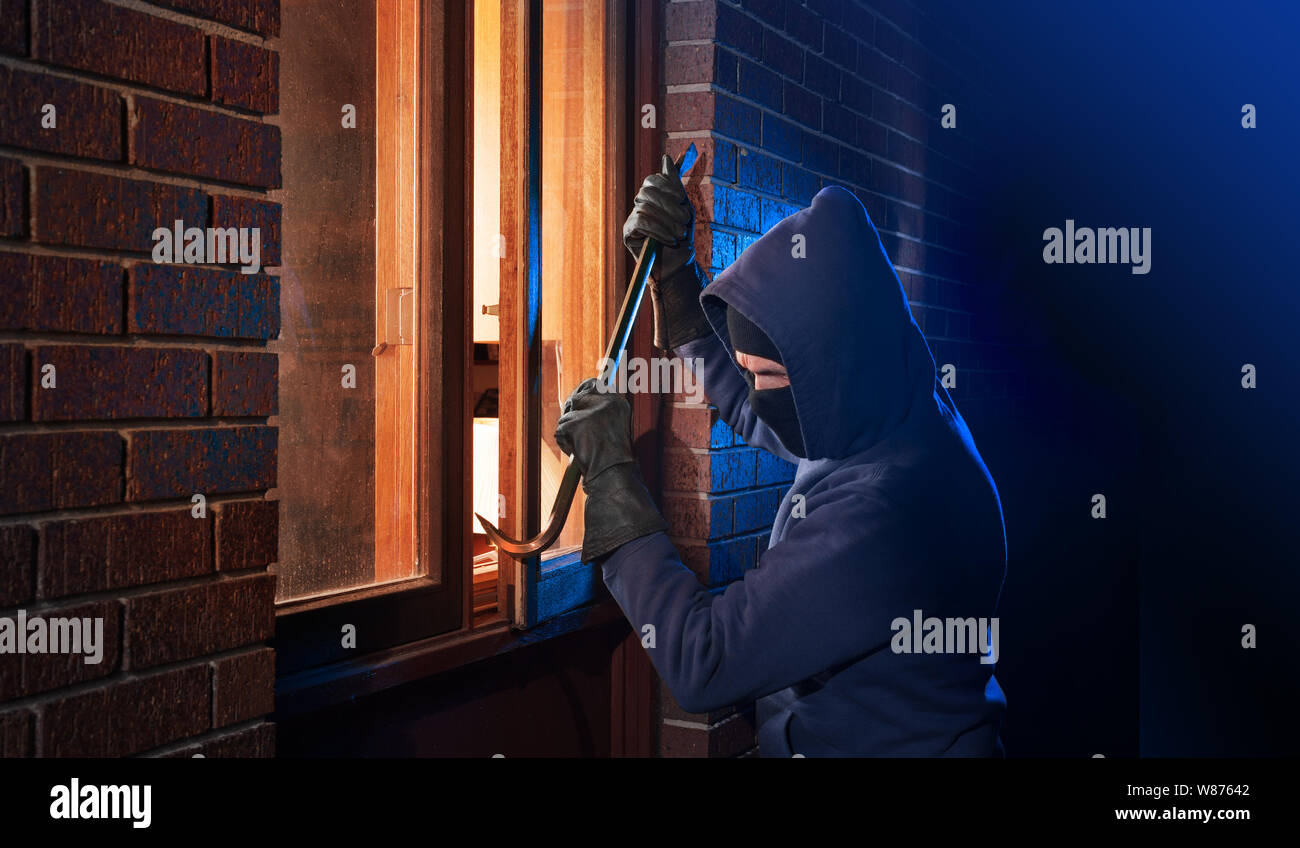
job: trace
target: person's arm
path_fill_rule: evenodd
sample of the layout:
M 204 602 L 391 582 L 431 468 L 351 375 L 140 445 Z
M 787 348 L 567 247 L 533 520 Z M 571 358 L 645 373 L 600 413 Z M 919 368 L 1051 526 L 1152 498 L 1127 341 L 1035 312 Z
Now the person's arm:
M 648 648 L 649 657 L 678 702 L 689 712 L 706 712 L 776 692 L 827 669 L 886 646 L 892 635 L 891 622 L 898 613 L 887 600 L 899 596 L 896 569 L 881 567 L 881 561 L 899 553 L 892 510 L 866 497 L 820 495 L 805 517 L 794 521 L 786 538 L 763 554 L 760 565 L 718 594 L 712 594 L 683 563 L 663 532 L 647 535 L 614 551 L 602 564 L 604 581 L 636 632 L 647 644 L 645 625 L 653 626 L 653 647 Z

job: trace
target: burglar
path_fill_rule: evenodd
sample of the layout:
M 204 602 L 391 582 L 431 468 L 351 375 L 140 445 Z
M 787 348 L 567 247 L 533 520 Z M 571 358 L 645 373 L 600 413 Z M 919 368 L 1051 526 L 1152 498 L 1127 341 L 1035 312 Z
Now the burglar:
M 1006 566 L 1005 532 L 997 489 L 952 398 L 936 378 L 935 363 L 873 225 L 857 197 L 841 187 L 826 187 L 803 209 L 777 223 L 710 283 L 693 257 L 694 212 L 677 171 L 665 156 L 662 171 L 645 179 L 624 228 L 624 243 L 635 256 L 648 236 L 662 244 L 650 282 L 656 345 L 700 366 L 706 394 L 743 442 L 796 464 L 795 479 L 780 504 L 768 544 L 756 567 L 715 595 L 680 560 L 632 459 L 627 401 L 587 380 L 566 401 L 555 439 L 584 472 L 585 514 L 584 560 L 601 564 L 604 581 L 636 632 L 653 625 L 652 662 L 681 707 L 699 714 L 757 699 L 759 753 L 764 756 L 999 756 L 1004 697 L 993 674 L 993 646 L 944 640 L 896 639 L 893 622 L 922 616 L 958 622 L 995 616 Z

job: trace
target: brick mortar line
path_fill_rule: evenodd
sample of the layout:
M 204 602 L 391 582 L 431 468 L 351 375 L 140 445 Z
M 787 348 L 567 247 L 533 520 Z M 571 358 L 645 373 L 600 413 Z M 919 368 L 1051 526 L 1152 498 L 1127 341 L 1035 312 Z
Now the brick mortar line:
M 86 419 L 68 420 L 48 422 L 6 422 L 0 426 L 0 438 L 21 435 L 44 435 L 62 433 L 102 432 L 106 431 L 119 432 L 124 436 L 134 433 L 158 431 L 210 429 L 231 429 L 250 426 L 269 427 L 266 421 L 272 416 L 205 416 L 189 418 L 176 418 Z
M 709 724 L 702 722 L 694 722 L 671 718 L 661 718 L 661 725 L 693 730 L 708 730 L 712 728 Z
M 42 707 L 113 685 L 146 679 L 157 674 L 164 674 L 181 669 L 205 665 L 214 660 L 224 659 L 258 647 L 267 647 L 267 642 L 254 642 L 214 654 L 206 654 L 136 671 L 119 668 L 109 675 L 92 680 L 84 681 L 7 701 L 0 703 L 0 714 L 13 710 L 31 709 L 39 715 Z
M 242 30 L 227 24 L 201 17 L 195 14 L 157 6 L 138 0 L 101 0 L 107 4 L 143 13 L 153 17 L 185 24 L 211 35 L 219 35 L 257 46 L 265 47 L 271 38 Z
M 47 62 L 38 58 L 16 56 L 12 54 L 0 54 L 0 65 L 11 69 L 76 83 L 115 94 L 125 100 L 130 96 L 141 96 L 178 105 L 198 108 L 211 112 L 256 123 L 266 123 L 266 118 L 280 113 L 264 113 L 219 103 L 204 96 L 151 87 L 146 84 Z M 205 59 L 206 81 L 210 85 L 211 70 Z M 125 108 L 130 104 L 118 104 Z M 208 49 L 205 39 L 204 50 Z
M 738 452 L 742 449 L 762 450 L 754 446 L 746 445 L 732 445 L 719 448 L 698 448 L 686 446 L 670 445 L 665 445 L 662 450 L 666 452 L 689 452 L 699 456 L 701 453 L 716 454 L 727 452 Z
M 260 575 L 275 575 L 266 566 L 227 572 L 217 571 L 175 580 L 112 588 L 53 598 L 35 599 L 30 603 L 7 607 L 0 611 L 0 616 L 8 617 L 19 610 L 26 611 L 28 618 L 82 605 L 108 602 L 123 602 L 144 596 L 211 585 L 244 581 L 251 583 Z M 146 669 L 135 670 L 127 673 L 148 674 L 156 667 L 152 666 Z M 241 650 L 249 646 L 244 644 L 228 651 Z M 184 664 L 190 660 L 178 660 L 171 665 Z M 118 672 L 127 671 L 119 667 Z
M 663 490 L 661 494 L 665 497 L 673 496 L 691 500 L 697 500 L 704 503 L 725 498 L 732 498 L 750 494 L 760 493 L 785 488 L 791 485 L 793 481 L 788 482 L 757 485 L 743 489 L 730 490 L 716 493 L 702 492 L 695 490 Z
M 61 333 L 45 330 L 38 331 L 4 330 L 0 332 L 0 344 L 21 344 L 28 347 L 36 345 L 71 347 L 123 347 L 137 349 L 193 350 L 202 348 L 212 352 L 237 352 L 241 353 L 260 352 L 276 355 L 280 352 L 269 350 L 269 343 L 279 339 L 231 339 L 201 336 L 130 333 L 113 334 Z
M 171 268 L 228 271 L 238 271 L 239 265 L 203 263 L 153 263 L 151 251 L 142 251 L 44 243 L 10 237 L 0 237 L 0 253 L 80 259 L 109 262 L 117 262 L 124 271 L 135 265 L 157 265 Z M 263 266 L 257 274 L 270 277 L 278 277 L 285 264 Z
M 27 526 L 35 530 L 46 524 L 72 520 L 83 520 L 141 515 L 175 513 L 183 510 L 188 511 L 193 505 L 191 501 L 179 498 L 174 500 L 166 499 L 144 502 L 130 502 L 81 508 L 68 508 L 43 512 L 14 514 L 0 516 L 0 527 Z M 209 507 L 231 503 L 278 503 L 278 500 L 248 496 L 255 492 L 205 495 Z
M 746 490 L 735 490 L 724 493 L 710 493 L 693 490 L 663 490 L 662 494 L 666 496 L 687 497 L 693 498 L 703 501 L 707 501 L 725 497 L 731 497 L 736 495 L 774 490 L 790 485 L 790 482 L 755 485 Z
M 729 533 L 721 536 L 706 538 L 699 538 L 667 534 L 670 541 L 675 546 L 679 543 L 686 545 L 713 547 L 721 543 L 743 540 L 752 540 L 760 538 L 769 538 L 773 528 L 769 526 L 765 528 L 745 530 L 737 533 Z
M 696 729 L 712 731 L 719 728 L 723 725 L 747 717 L 751 709 L 748 705 L 736 709 L 713 722 L 708 722 L 706 716 L 704 721 L 693 721 L 664 717 L 660 719 L 662 724 L 687 729 Z
M 267 720 L 269 713 L 242 722 L 217 728 L 213 727 L 201 734 L 191 737 L 186 737 L 156 748 L 127 755 L 130 758 L 156 758 L 203 743 L 217 741 L 234 736 L 263 725 L 274 726 L 274 722 Z M 212 703 L 215 718 L 215 698 Z
M 206 194 L 221 194 L 274 202 L 269 196 L 271 192 L 278 192 L 284 189 L 227 183 L 213 178 L 189 176 L 143 168 L 123 162 L 105 162 L 101 160 L 79 159 L 60 154 L 53 154 L 0 144 L 0 156 L 7 158 L 16 158 L 29 167 L 38 165 L 119 178 L 129 179 L 202 191 Z M 36 179 L 30 178 L 33 194 L 34 196 Z M 35 208 L 33 203 L 32 215 L 34 223 Z

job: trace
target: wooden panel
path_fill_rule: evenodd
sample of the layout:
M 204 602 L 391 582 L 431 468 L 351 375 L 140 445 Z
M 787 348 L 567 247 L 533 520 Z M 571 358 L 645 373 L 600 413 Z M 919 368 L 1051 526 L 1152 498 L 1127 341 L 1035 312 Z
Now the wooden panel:
M 376 310 L 376 458 L 375 469 L 376 525 L 375 582 L 416 576 L 416 504 L 415 432 L 417 392 L 414 345 L 385 344 L 386 328 L 400 319 L 390 313 L 399 301 L 388 296 L 388 290 L 410 288 L 417 304 L 423 296 L 416 264 L 419 217 L 417 166 L 417 143 L 419 0 L 379 0 L 376 7 L 377 32 L 376 117 Z M 421 318 L 419 309 L 412 312 L 415 317 L 414 336 L 419 339 Z
M 536 114 L 529 86 L 537 71 L 529 54 L 530 30 L 537 25 L 529 2 L 502 3 L 500 58 L 501 64 L 500 140 L 501 144 L 501 231 L 505 243 L 500 275 L 500 316 L 501 338 L 499 362 L 500 467 L 499 492 L 504 496 L 505 512 L 499 525 L 503 532 L 516 537 L 531 536 L 537 529 L 538 490 L 535 451 L 530 452 L 531 434 L 537 432 L 536 418 L 531 409 L 537 399 L 529 383 L 529 375 L 536 374 L 540 353 L 539 339 L 529 321 L 537 311 L 537 289 L 529 280 L 529 163 L 531 122 Z M 503 557 L 499 564 L 499 607 L 511 622 L 520 622 L 525 605 L 518 596 L 526 589 L 525 564 Z
M 657 169 L 662 133 L 640 128 L 640 104 L 653 103 L 659 116 L 663 114 L 658 83 L 662 56 L 659 40 L 662 6 L 629 0 L 618 7 L 627 15 L 626 29 L 614 23 L 611 51 L 615 58 L 629 57 L 615 63 L 617 79 L 611 81 L 612 92 L 630 91 L 631 105 L 620 99 L 612 110 L 625 118 L 616 124 L 616 149 L 628 150 L 630 155 L 609 169 L 612 177 L 611 196 L 619 198 L 620 208 L 629 211 L 643 176 Z M 611 657 L 611 756 L 646 757 L 655 754 L 659 680 L 636 629 L 629 633 Z M 650 493 L 661 503 L 661 445 L 659 421 L 663 395 L 643 393 L 631 397 L 634 451 Z M 653 348 L 651 309 L 644 303 L 629 343 L 629 354 L 643 357 L 663 354 Z M 611 302 L 621 302 L 635 261 L 622 245 L 621 227 L 611 230 L 621 259 Z

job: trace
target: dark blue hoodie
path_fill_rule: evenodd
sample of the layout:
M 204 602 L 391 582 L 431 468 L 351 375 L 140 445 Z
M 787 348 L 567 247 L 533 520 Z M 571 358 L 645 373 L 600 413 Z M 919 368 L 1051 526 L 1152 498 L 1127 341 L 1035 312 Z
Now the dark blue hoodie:
M 999 726 L 1005 703 L 988 660 L 973 643 L 956 653 L 970 620 L 994 618 L 1007 562 L 1002 516 L 997 490 L 948 392 L 937 380 L 935 364 L 873 225 L 855 195 L 831 186 L 750 246 L 700 294 L 715 334 L 680 347 L 677 355 L 702 358 L 705 393 L 744 442 L 797 463 L 795 480 L 779 508 L 768 547 L 757 566 L 719 594 L 702 587 L 662 532 L 640 538 L 618 549 L 603 562 L 604 581 L 636 630 L 654 625 L 653 664 L 682 707 L 698 714 L 758 699 L 759 747 L 763 756 L 1000 755 Z M 732 358 L 725 315 L 727 303 L 742 312 L 774 341 L 788 372 L 808 459 L 793 457 L 747 405 L 747 385 Z M 925 618 L 946 625 L 931 644 L 949 652 L 924 652 L 920 632 L 907 637 L 900 624 Z

